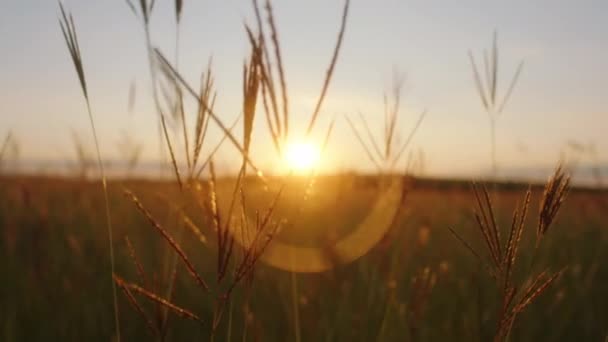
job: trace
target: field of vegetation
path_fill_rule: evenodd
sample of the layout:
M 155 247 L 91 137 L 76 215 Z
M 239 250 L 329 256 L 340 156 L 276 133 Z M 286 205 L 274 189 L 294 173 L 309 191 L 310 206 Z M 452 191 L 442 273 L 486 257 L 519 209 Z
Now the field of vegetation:
M 356 261 L 321 273 L 291 273 L 258 263 L 251 281 L 234 291 L 215 334 L 216 340 L 301 341 L 438 340 L 489 340 L 495 335 L 500 301 L 494 280 L 449 231 L 450 226 L 485 256 L 484 241 L 471 214 L 477 203 L 469 185 L 465 183 L 411 180 L 398 221 L 367 255 Z M 113 335 L 112 294 L 108 277 L 109 265 L 102 196 L 97 183 L 71 179 L 3 178 L 0 182 L 1 267 L 2 341 L 42 340 L 108 340 Z M 608 270 L 606 262 L 608 239 L 604 226 L 608 215 L 605 192 L 572 189 L 560 213 L 540 246 L 532 263 L 541 188 L 533 188 L 529 216 L 526 220 L 515 275 L 516 283 L 530 282 L 529 274 L 544 271 L 561 272 L 559 278 L 523 312 L 513 326 L 510 338 L 515 341 L 527 340 L 562 341 L 578 338 L 597 341 L 606 337 Z M 211 282 L 215 277 L 217 247 L 213 230 L 204 224 L 204 216 L 193 205 L 184 209 L 208 241 L 205 245 L 188 228 L 180 233 L 180 213 L 167 204 L 180 202 L 174 183 L 131 181 L 109 183 L 110 207 L 114 221 L 116 273 L 127 281 L 139 282 L 138 269 L 129 253 L 128 237 L 148 281 L 160 287 L 167 278 L 167 266 L 171 256 L 167 244 L 122 192 L 123 188 L 130 188 L 174 237 L 182 234 L 181 245 L 201 276 Z M 202 290 L 179 263 L 172 302 L 198 315 L 202 323 L 168 312 L 168 340 L 205 340 L 210 337 L 215 302 L 211 294 Z M 315 215 L 307 216 L 306 226 L 319 236 L 361 214 L 370 185 L 345 176 L 342 183 L 332 178 L 333 194 L 342 193 L 340 198 L 327 199 Z M 119 299 L 122 340 L 151 339 L 151 330 L 122 293 Z M 516 202 L 522 203 L 526 187 L 514 185 L 496 190 L 498 224 L 506 233 Z M 159 307 L 140 296 L 139 301 L 154 326 L 158 323 Z M 275 238 L 289 240 L 289 234 L 280 234 Z
M 59 4 L 59 24 L 86 106 L 96 153 L 90 157 L 75 134 L 74 143 L 79 163 L 74 176 L 47 176 L 0 172 L 0 340 L 5 341 L 167 341 L 534 341 L 608 341 L 608 237 L 608 189 L 600 188 L 572 186 L 569 165 L 560 162 L 545 183 L 531 184 L 493 181 L 496 177 L 481 182 L 415 177 L 410 171 L 415 167 L 409 145 L 427 112 L 420 113 L 408 126 L 412 130 L 401 133 L 399 115 L 403 79 L 396 73 L 392 90 L 384 98 L 383 132 L 373 132 L 363 115 L 345 117 L 364 159 L 378 172 L 319 174 L 315 164 L 331 138 L 335 120 L 323 128 L 319 121 L 346 30 L 350 1 L 345 1 L 331 57 L 313 110 L 305 126 L 294 125 L 277 27 L 271 4 L 253 1 L 254 23 L 243 26 L 250 51 L 243 65 L 242 112 L 235 123 L 224 122 L 214 107 L 216 92 L 211 62 L 200 78 L 200 85 L 192 86 L 162 51 L 155 47 L 149 30 L 155 0 L 125 1 L 144 31 L 155 113 L 162 160 L 171 177 L 145 178 L 133 173 L 108 179 L 96 132 L 97 109 L 93 107 L 75 22 L 68 9 Z M 499 77 L 497 34 L 481 60 L 470 54 L 473 83 L 489 121 L 492 176 L 498 175 L 495 132 L 498 119 L 512 95 L 524 64 L 520 62 L 511 77 Z M 266 122 L 270 151 L 288 164 L 289 171 L 265 174 L 256 163 L 252 139 L 256 119 Z M 236 150 L 240 162 L 234 174 L 216 172 L 215 159 L 222 143 Z M 313 132 L 323 140 L 293 145 L 293 132 L 301 127 L 307 140 Z M 125 146 L 130 171 L 137 165 L 141 146 Z M 180 21 L 185 2 L 175 0 L 176 58 Z M 221 141 L 214 146 L 205 139 L 210 125 L 221 131 Z M 0 146 L 0 170 L 9 146 L 16 146 L 10 133 Z

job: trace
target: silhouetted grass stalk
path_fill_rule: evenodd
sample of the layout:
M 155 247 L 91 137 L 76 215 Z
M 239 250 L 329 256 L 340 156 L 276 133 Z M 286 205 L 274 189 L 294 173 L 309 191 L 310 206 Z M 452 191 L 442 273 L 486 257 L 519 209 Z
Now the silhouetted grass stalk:
M 396 71 L 393 78 L 392 101 L 392 106 L 389 102 L 388 96 L 384 94 L 384 128 L 382 145 L 378 143 L 372 132 L 368 123 L 363 114 L 359 112 L 358 116 L 364 128 L 367 137 L 367 141 L 359 131 L 351 119 L 345 115 L 347 122 L 360 144 L 363 148 L 368 158 L 380 172 L 392 172 L 405 151 L 410 144 L 426 115 L 427 111 L 422 111 L 404 142 L 395 150 L 394 146 L 396 139 L 397 131 L 396 131 L 400 109 L 401 95 L 404 80 Z
M 527 191 L 522 205 L 514 210 L 511 225 L 506 239 L 502 237 L 487 187 L 483 186 L 480 192 L 475 184 L 473 189 L 479 210 L 474 214 L 478 229 L 483 239 L 489 256 L 485 258 L 450 227 L 449 230 L 475 257 L 486 269 L 497 285 L 500 306 L 497 310 L 497 324 L 494 337 L 494 341 L 507 341 L 516 317 L 539 296 L 558 278 L 562 271 L 557 272 L 550 275 L 545 271 L 533 276 L 531 266 L 527 270 L 527 279 L 533 279 L 531 283 L 516 284 L 513 275 L 530 202 L 531 190 Z M 540 202 L 539 219 L 537 230 L 536 246 L 532 260 L 534 260 L 539 243 L 546 233 L 553 222 L 566 196 L 569 186 L 569 177 L 560 165 L 556 169 L 553 175 L 548 182 Z
M 113 277 L 115 266 L 112 230 L 112 223 L 110 211 L 106 177 L 101 155 L 95 124 L 89 98 L 85 75 L 75 27 L 72 16 L 67 14 L 61 2 L 59 2 L 61 17 L 59 21 L 64 38 L 78 76 L 81 88 L 84 96 L 97 154 L 97 160 L 102 182 L 104 197 L 106 221 L 107 225 L 110 255 L 111 273 Z M 116 290 L 116 283 L 112 281 L 114 316 L 117 341 L 120 341 L 120 327 L 118 306 Z
M 489 117 L 490 123 L 490 142 L 492 169 L 492 177 L 496 178 L 498 174 L 498 165 L 496 153 L 496 123 L 503 111 L 512 93 L 517 82 L 523 67 L 523 60 L 519 63 L 508 87 L 501 100 L 498 99 L 498 85 L 499 51 L 497 37 L 497 33 L 495 30 L 493 38 L 491 57 L 488 57 L 488 53 L 484 49 L 483 56 L 483 63 L 484 71 L 483 76 L 481 73 L 472 51 L 469 49 L 469 57 L 473 73 L 475 85 L 483 107 Z

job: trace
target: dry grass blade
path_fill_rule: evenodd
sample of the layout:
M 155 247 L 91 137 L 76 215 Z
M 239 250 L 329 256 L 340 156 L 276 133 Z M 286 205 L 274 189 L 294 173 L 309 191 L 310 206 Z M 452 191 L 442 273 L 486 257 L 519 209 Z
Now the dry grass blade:
M 266 66 L 262 66 L 261 70 L 262 82 L 262 91 L 264 108 L 267 122 L 269 128 L 276 148 L 278 153 L 281 154 L 282 143 L 286 138 L 284 134 L 279 116 L 277 100 L 274 91 L 274 86 L 271 78 L 270 71 Z M 268 106 L 268 102 L 270 102 L 270 107 Z
M 512 305 L 513 301 L 514 300 L 517 293 L 517 291 L 515 287 L 507 287 L 504 291 L 503 304 L 500 317 L 501 316 L 503 318 L 503 322 L 499 323 L 499 326 L 503 326 L 501 325 L 504 324 L 505 318 L 509 316 L 508 314 L 508 310 L 511 305 Z
M 240 193 L 240 200 L 241 208 L 240 213 L 241 235 L 241 239 L 246 243 L 244 244 L 250 243 L 249 219 L 248 218 L 245 191 L 241 186 Z
M 478 227 L 484 238 L 484 242 L 485 242 L 495 267 L 496 269 L 500 268 L 500 258 L 498 255 L 497 250 L 493 242 L 491 235 L 490 230 L 486 224 L 482 220 L 479 214 L 475 213 L 475 217 Z
M 204 280 L 200 276 L 182 249 L 169 234 L 151 214 L 143 205 L 135 195 L 129 190 L 124 191 L 125 196 L 131 200 L 135 204 L 137 208 L 146 218 L 149 222 L 161 235 L 177 253 L 185 265 L 187 269 L 190 274 L 196 281 L 198 285 L 206 291 L 209 291 L 209 288 Z
M 151 14 L 153 10 L 156 0 L 150 0 L 149 6 L 148 9 L 148 13 Z
M 180 88 L 176 88 L 177 102 L 177 106 L 176 110 L 178 111 L 178 116 L 182 124 L 182 133 L 184 140 L 184 146 L 187 165 L 190 174 L 192 170 L 192 165 L 189 151 L 190 151 L 187 125 L 184 108 L 183 95 Z
M 509 275 L 512 267 L 514 263 L 514 258 L 512 258 L 513 253 L 516 247 L 516 244 L 519 226 L 518 224 L 520 220 L 519 215 L 519 210 L 516 208 L 513 213 L 512 221 L 507 242 L 507 246 L 503 261 L 502 262 L 506 274 L 505 281 L 505 290 L 509 285 Z
M 495 266 L 499 270 L 502 266 L 502 259 L 499 250 L 499 246 L 500 242 L 497 242 L 496 233 L 491 222 L 492 222 L 493 218 L 488 218 L 492 215 L 488 208 L 492 206 L 488 201 L 484 202 L 480 196 L 476 185 L 473 183 L 473 193 L 475 194 L 475 198 L 477 202 L 479 213 L 475 213 L 475 217 L 478 227 L 482 234 Z M 487 192 L 487 190 L 484 186 L 483 191 Z M 484 200 L 488 198 L 484 196 Z
M 234 278 L 232 283 L 229 287 L 224 296 L 225 297 L 229 296 L 232 291 L 241 280 L 248 275 L 251 275 L 257 262 L 264 252 L 278 230 L 279 226 L 280 225 L 271 223 L 271 218 L 279 199 L 281 196 L 285 187 L 285 183 L 280 188 L 263 218 L 260 220 L 258 214 L 256 221 L 256 228 L 254 236 L 249 245 L 246 249 L 243 258 L 236 269 Z M 262 240 L 262 236 L 267 238 Z
M 378 158 L 382 159 L 383 154 L 382 153 L 377 143 L 375 138 L 374 138 L 368 123 L 367 121 L 361 112 L 358 113 L 361 122 L 362 122 L 363 125 L 374 150 L 376 153 Z
M 228 136 L 224 135 L 216 145 L 211 152 L 207 158 L 201 165 L 199 169 L 196 173 L 196 174 L 195 178 L 198 179 L 202 173 L 203 170 L 209 165 L 216 153 L 222 145 Z M 238 116 L 229 128 L 230 132 L 235 128 L 241 117 L 242 116 Z
M 518 65 L 518 66 L 509 86 L 500 105 L 498 109 L 498 114 L 502 113 L 506 104 L 510 98 L 513 91 L 516 85 L 524 65 L 524 61 L 521 61 Z
M 125 0 L 126 3 L 128 7 L 129 7 L 133 14 L 137 16 L 137 11 L 135 6 L 132 2 L 131 0 Z
M 494 31 L 492 51 L 492 65 L 491 84 L 490 88 L 491 96 L 491 103 L 495 104 L 496 100 L 496 96 L 498 76 L 498 52 L 497 37 L 497 33 L 498 32 Z
M 266 0 L 266 9 L 268 17 L 268 21 L 271 31 L 271 39 L 273 43 L 275 57 L 279 73 L 279 79 L 281 88 L 281 92 L 283 108 L 283 137 L 288 137 L 289 117 L 289 109 L 287 91 L 287 87 L 285 78 L 285 74 L 283 64 L 281 56 L 280 47 L 278 36 L 278 31 L 276 27 L 273 14 L 272 7 L 269 0 Z
M 139 8 L 140 14 L 137 10 L 135 4 L 133 4 L 132 0 L 125 0 L 125 1 L 133 13 L 135 15 L 143 21 L 146 26 L 149 22 L 150 16 L 155 4 L 155 0 L 147 1 L 149 0 L 139 0 Z
M 481 189 L 484 195 L 482 200 L 476 185 L 473 183 L 473 190 L 481 217 L 476 213 L 475 215 L 479 228 L 483 235 L 487 246 L 497 269 L 502 268 L 502 260 L 500 244 L 500 238 L 497 226 L 496 227 L 495 219 L 487 188 L 485 186 Z
M 401 93 L 404 82 L 404 77 L 396 69 L 393 74 L 393 89 L 392 87 L 393 99 L 392 108 L 388 108 L 388 101 L 385 102 L 387 119 L 385 123 L 386 134 L 385 137 L 385 150 L 384 159 L 387 160 L 393 155 L 393 143 L 395 139 L 395 133 L 401 100 Z
M 483 193 L 486 204 L 486 207 L 488 211 L 488 215 L 490 219 L 492 236 L 494 240 L 494 243 L 497 249 L 497 254 L 501 259 L 502 255 L 501 242 L 500 230 L 496 222 L 496 217 L 494 213 L 493 205 L 492 205 L 488 189 L 484 183 L 483 188 Z
M 255 113 L 260 82 L 260 76 L 259 67 L 261 64 L 261 50 L 258 46 L 254 45 L 252 47 L 253 51 L 252 51 L 249 63 L 244 65 L 243 70 L 243 108 L 244 120 L 243 141 L 245 153 L 249 153 L 251 139 L 251 135 L 253 130 L 253 124 L 255 117 Z
M 448 227 L 448 229 L 455 238 L 471 253 L 488 272 L 492 278 L 497 279 L 498 275 L 497 275 L 495 270 L 487 263 L 484 260 L 480 255 L 480 254 L 475 251 L 469 243 L 465 240 L 455 231 L 452 228 Z
M 135 292 L 169 309 L 181 317 L 193 320 L 203 324 L 203 322 L 198 316 L 191 312 L 178 306 L 159 296 L 135 284 L 129 283 L 125 281 L 121 278 L 117 276 L 114 277 L 116 283 L 122 288 L 126 288 Z
M 531 197 L 531 189 L 529 188 L 526 193 L 525 198 L 520 211 L 516 209 L 513 216 L 511 229 L 507 243 L 507 246 L 503 262 L 505 270 L 505 291 L 509 287 L 509 283 L 514 266 L 516 261 L 519 244 L 522 236 Z
M 175 6 L 176 22 L 179 23 L 180 21 L 183 8 L 183 0 L 175 0 Z
M 76 30 L 73 20 L 72 14 L 67 14 L 61 2 L 59 2 L 60 9 L 62 17 L 59 21 L 62 32 L 76 71 L 78 76 L 81 88 L 85 98 L 88 102 L 88 91 L 84 71 Z
M 379 171 L 381 167 L 374 157 L 371 151 L 365 142 L 352 122 L 349 117 L 345 115 L 345 118 L 350 126 L 359 142 L 364 149 L 368 157 L 373 163 Z
M 207 114 L 207 109 L 199 104 L 202 103 L 209 103 L 209 107 L 213 110 L 217 93 L 213 92 L 213 79 L 211 69 L 212 58 L 208 61 L 207 72 L 201 76 L 201 82 L 199 94 L 200 101 L 199 102 L 195 130 L 194 143 L 193 141 L 194 149 L 193 153 L 192 172 L 196 169 L 201 150 L 205 139 L 209 124 L 209 117 Z M 211 96 L 212 92 L 214 96 Z
M 342 15 L 342 19 L 340 29 L 334 51 L 329 67 L 326 73 L 326 75 L 320 95 L 314 110 L 309 124 L 307 130 L 307 136 L 311 133 L 325 97 L 330 83 L 342 44 L 345 31 L 349 8 L 350 0 L 346 0 L 344 6 Z
M 162 127 L 166 141 L 167 146 L 169 150 L 173 168 L 174 168 L 174 172 L 176 176 L 176 179 L 180 189 L 183 189 L 183 185 L 180 174 L 179 168 L 177 162 L 167 129 L 165 120 L 165 116 L 161 111 L 161 121 Z
M 235 287 L 243 278 L 252 276 L 255 268 L 255 266 L 278 231 L 279 224 L 274 223 L 269 225 L 269 229 L 260 229 L 257 234 L 253 237 L 254 242 L 251 246 L 236 273 L 234 283 Z M 265 237 L 262 241 L 259 240 Z
M 206 245 L 207 243 L 207 239 L 200 229 L 199 228 L 189 217 L 184 214 L 186 213 L 182 213 L 182 219 L 186 226 L 197 238 L 201 243 L 201 244 Z
M 284 127 L 289 124 L 282 123 L 281 117 L 285 117 L 284 113 L 280 114 L 278 106 L 277 96 L 275 91 L 273 71 L 267 46 L 265 43 L 265 34 L 259 7 L 257 0 L 252 0 L 258 28 L 258 38 L 256 39 L 250 28 L 245 23 L 245 28 L 249 39 L 252 46 L 256 46 L 260 48 L 261 52 L 261 56 L 259 68 L 261 80 L 263 101 L 267 124 L 271 133 L 275 148 L 280 156 L 282 142 L 287 138 L 287 132 L 284 132 Z M 287 108 L 286 102 L 284 102 L 283 109 Z M 282 63 L 277 67 L 282 68 Z M 286 95 L 286 88 L 282 88 L 284 89 Z
M 562 272 L 547 277 L 547 272 L 543 272 L 534 277 L 530 285 L 514 285 L 513 275 L 519 247 L 523 232 L 530 204 L 531 194 L 531 187 L 526 192 L 522 205 L 514 210 L 511 226 L 503 252 L 500 235 L 489 194 L 485 186 L 483 188 L 483 195 L 480 195 L 477 186 L 473 183 L 473 190 L 480 214 L 475 213 L 475 218 L 487 246 L 490 251 L 490 255 L 495 267 L 490 270 L 490 275 L 495 279 L 500 303 L 498 310 L 498 323 L 494 337 L 494 341 L 503 341 L 507 340 L 517 316 L 552 284 Z M 553 193 L 559 193 L 568 188 L 567 176 L 564 175 L 560 165 L 548 185 L 546 192 Z M 482 260 L 478 253 L 467 243 L 451 229 L 452 233 L 478 260 Z M 544 195 L 547 199 L 543 199 L 543 203 L 553 203 L 554 201 L 550 199 L 551 195 Z M 515 300 L 518 290 L 525 289 L 517 301 Z
M 126 236 L 125 239 L 130 258 L 131 258 L 136 268 L 140 282 L 140 283 L 145 285 L 148 284 L 146 275 L 145 274 L 143 267 L 137 256 L 134 248 L 128 236 Z
M 175 203 L 162 194 L 157 194 L 159 199 L 164 202 L 171 207 L 172 212 L 179 216 L 181 220 L 185 225 L 197 238 L 203 245 L 207 245 L 207 239 L 200 229 L 192 220 L 187 214 L 183 206 L 176 205 Z M 197 185 L 193 187 L 196 191 L 200 191 L 199 183 L 194 183 Z
M 546 278 L 546 272 L 542 272 L 533 282 L 527 290 L 526 290 L 524 295 L 517 305 L 513 309 L 514 314 L 520 313 L 538 297 L 563 273 L 561 271 L 554 274 L 543 281 L 544 278 Z
M 212 159 L 209 164 L 210 179 L 209 180 L 209 200 L 210 212 L 212 213 L 214 229 L 218 232 L 222 225 L 222 221 L 217 203 L 216 180 L 216 176 L 214 163 Z
M 264 108 L 265 116 L 267 125 L 270 131 L 273 144 L 277 153 L 281 156 L 281 148 L 279 132 L 272 120 L 271 113 L 268 104 L 267 96 L 268 98 L 265 82 L 265 78 L 266 77 L 262 76 L 262 100 Z
M 472 52 L 469 50 L 469 57 L 472 67 L 475 84 L 484 108 L 492 118 L 497 116 L 502 113 L 506 104 L 510 98 L 523 68 L 524 61 L 520 62 L 503 97 L 502 101 L 498 103 L 498 87 L 499 65 L 499 58 L 498 35 L 494 30 L 491 52 L 491 56 L 488 56 L 487 50 L 484 50 L 483 57 L 483 64 L 486 76 L 482 79 L 479 69 Z
M 217 267 L 218 282 L 219 282 L 222 272 L 224 264 L 224 256 L 225 244 L 223 239 L 224 235 L 222 231 L 223 224 L 222 223 L 222 217 L 219 210 L 218 205 L 217 193 L 216 189 L 217 183 L 215 169 L 213 161 L 212 159 L 209 163 L 209 169 L 210 177 L 208 182 L 209 186 L 209 198 L 207 204 L 212 218 L 213 228 L 216 233 L 218 249 L 217 263 L 216 267 Z
M 477 89 L 481 100 L 484 107 L 487 111 L 489 108 L 489 102 L 487 98 L 486 92 L 481 79 L 472 51 L 469 51 L 469 57 L 470 61 L 473 71 L 475 83 Z
M 159 334 L 158 330 L 152 322 L 152 321 L 148 316 L 143 309 L 139 304 L 136 299 L 133 295 L 129 288 L 123 281 L 116 277 L 115 276 L 115 281 L 121 289 L 127 298 L 129 302 L 133 308 L 142 318 L 146 324 L 153 336 L 157 336 Z
M 479 262 L 483 263 L 483 259 L 481 257 L 472 247 L 472 246 L 450 227 L 448 227 L 449 230 L 456 239 L 463 244 L 464 247 L 468 250 L 477 258 Z
M 559 210 L 565 199 L 570 187 L 570 177 L 566 172 L 561 164 L 559 164 L 545 187 L 541 201 L 540 206 L 539 221 L 537 231 L 537 244 L 546 233 L 554 220 Z
M 491 78 L 490 63 L 487 49 L 484 49 L 483 54 L 483 62 L 485 73 L 485 83 L 482 84 L 487 88 L 484 89 L 490 89 L 491 85 L 490 83 L 489 85 L 489 80 L 491 80 Z
M 490 144 L 492 168 L 492 174 L 496 178 L 498 170 L 498 165 L 496 157 L 496 123 L 497 119 L 502 112 L 511 95 L 521 72 L 523 66 L 523 62 L 519 64 L 507 91 L 503 96 L 502 102 L 498 103 L 499 52 L 498 43 L 498 36 L 496 31 L 494 31 L 493 40 L 491 50 L 491 56 L 489 56 L 487 50 L 483 50 L 483 64 L 485 71 L 485 76 L 483 80 L 472 52 L 469 50 L 469 57 L 474 77 L 475 85 L 483 106 L 490 120 Z
M 231 132 L 211 109 L 207 103 L 204 103 L 193 89 L 173 67 L 160 51 L 157 47 L 154 51 L 158 60 L 161 64 L 162 69 L 169 78 L 174 80 L 174 82 L 182 85 L 188 92 L 192 96 L 198 101 L 201 106 L 207 110 L 207 113 L 210 117 L 220 128 L 227 137 L 245 158 L 250 167 L 255 171 L 259 178 L 263 175 L 251 160 L 244 149 Z
M 230 232 L 232 225 L 233 214 L 237 199 L 239 190 L 243 195 L 242 181 L 246 174 L 246 164 L 244 161 L 237 177 L 229 208 L 227 212 L 227 217 L 225 225 L 218 230 L 218 258 L 219 262 L 218 277 L 218 284 L 223 279 L 226 274 L 233 251 L 234 243 L 234 237 Z M 215 175 L 213 172 L 212 178 L 215 183 Z
M 98 138 L 92 111 L 89 99 L 83 65 L 74 22 L 71 14 L 68 16 L 61 2 L 59 2 L 60 9 L 62 17 L 59 21 L 62 32 L 73 63 L 78 76 L 85 100 L 96 149 L 98 166 L 101 176 L 102 185 L 104 196 L 106 221 L 107 225 L 111 270 L 113 276 L 115 265 L 113 244 L 112 223 L 110 211 L 106 177 L 101 155 Z M 120 325 L 116 287 L 114 281 L 112 281 L 114 316 L 117 340 L 120 341 Z
M 395 165 L 399 160 L 404 152 L 410 144 L 415 134 L 418 130 L 427 114 L 427 110 L 424 110 L 420 115 L 413 128 L 410 132 L 407 138 L 404 142 L 399 149 L 392 162 L 391 167 L 394 167 Z
M 372 148 L 369 147 L 351 120 L 347 117 L 348 123 L 357 138 L 366 151 L 368 157 L 376 166 L 379 170 L 392 171 L 411 142 L 426 115 L 426 110 L 422 112 L 406 139 L 400 146 L 395 146 L 397 139 L 397 126 L 401 101 L 401 94 L 404 82 L 404 78 L 396 69 L 393 74 L 392 101 L 389 105 L 388 97 L 385 92 L 383 97 L 384 111 L 384 120 L 383 141 L 384 145 L 380 146 L 374 137 L 366 120 L 363 115 L 359 112 L 359 118 L 364 127 L 367 136 Z

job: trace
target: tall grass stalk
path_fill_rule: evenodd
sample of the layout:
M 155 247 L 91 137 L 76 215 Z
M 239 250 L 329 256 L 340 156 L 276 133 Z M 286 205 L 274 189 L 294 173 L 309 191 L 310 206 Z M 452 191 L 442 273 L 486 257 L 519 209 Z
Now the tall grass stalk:
M 165 156 L 163 138 L 163 131 L 161 119 L 159 96 L 158 97 L 156 70 L 154 63 L 153 53 L 150 30 L 150 18 L 155 4 L 155 0 L 139 0 L 139 11 L 136 5 L 133 4 L 132 0 L 125 0 L 127 4 L 135 16 L 141 21 L 145 36 L 146 53 L 147 53 L 151 82 L 153 99 L 158 116 L 157 129 L 160 159 L 159 164 L 159 174 L 162 178 L 165 160 Z
M 494 339 L 496 341 L 507 341 L 517 317 L 538 297 L 553 283 L 559 278 L 563 270 L 551 274 L 546 270 L 534 275 L 530 264 L 526 273 L 527 281 L 519 283 L 514 276 L 527 216 L 529 210 L 531 197 L 531 188 L 527 190 L 522 204 L 514 209 L 511 225 L 506 236 L 502 236 L 500 227 L 497 223 L 494 207 L 487 189 L 484 185 L 480 192 L 474 184 L 473 190 L 478 207 L 475 218 L 479 232 L 487 249 L 488 257 L 484 258 L 480 252 L 476 250 L 450 227 L 449 230 L 477 260 L 486 270 L 491 277 L 496 282 L 497 292 L 497 297 L 499 301 Z M 543 195 L 539 204 L 539 219 L 537 227 L 536 247 L 532 259 L 534 260 L 538 245 L 549 229 L 566 197 L 569 187 L 569 177 L 559 165 L 546 185 Z
M 228 302 L 235 287 L 245 280 L 253 278 L 253 271 L 262 254 L 280 227 L 280 223 L 272 218 L 278 201 L 285 186 L 283 182 L 265 213 L 257 211 L 253 229 L 246 229 L 247 234 L 252 233 L 250 241 L 244 245 L 242 258 L 235 253 L 233 232 L 236 207 L 240 204 L 244 213 L 245 180 L 248 166 L 264 181 L 262 174 L 250 159 L 250 145 L 259 93 L 261 88 L 267 117 L 271 116 L 266 102 L 277 103 L 271 72 L 269 57 L 266 51 L 257 4 L 254 0 L 260 33 L 257 39 L 246 25 L 252 49 L 250 57 L 243 67 L 243 138 L 241 143 L 232 132 L 232 127 L 228 128 L 213 111 L 214 94 L 210 66 L 201 80 L 201 89 L 198 94 L 184 79 L 178 69 L 179 23 L 183 2 L 176 0 L 176 61 L 172 65 L 159 50 L 151 46 L 148 23 L 154 1 L 140 0 L 139 11 L 131 1 L 127 0 L 130 8 L 143 23 L 146 34 L 146 43 L 149 53 L 155 104 L 159 114 L 166 145 L 169 150 L 177 182 L 181 190 L 196 190 L 196 186 L 190 188 L 190 182 L 196 182 L 201 171 L 208 165 L 210 174 L 208 193 L 201 198 L 200 208 L 212 218 L 212 227 L 217 236 L 217 265 L 216 276 L 217 288 L 210 289 L 189 261 L 181 246 L 145 208 L 131 192 L 126 193 L 157 231 L 184 262 L 187 270 L 201 288 L 215 297 L 211 324 L 210 339 L 214 339 L 224 312 L 228 309 L 230 317 L 228 334 L 231 334 L 232 304 Z M 227 137 L 242 155 L 242 163 L 226 213 L 219 212 L 216 188 L 216 177 L 212 160 L 214 150 L 197 172 L 197 162 L 209 120 L 217 124 L 224 133 L 221 143 Z M 157 85 L 174 112 L 172 117 L 182 121 L 183 134 L 188 169 L 187 178 L 182 178 L 167 128 L 166 120 L 157 95 Z M 288 124 L 288 98 L 277 33 L 269 0 L 266 8 L 281 86 L 282 112 L 275 128 L 282 130 L 279 136 L 272 135 L 282 144 L 287 140 Z M 182 90 L 189 94 L 197 101 L 199 108 L 192 146 L 191 156 L 182 98 Z M 148 291 L 136 284 L 126 283 L 116 276 L 115 281 L 120 287 L 148 298 L 179 314 L 182 309 L 171 302 L 171 293 L 162 298 L 154 293 L 158 290 Z M 309 124 L 309 133 L 318 114 L 332 74 L 344 32 L 349 1 L 346 0 L 339 37 L 317 106 Z M 294 300 L 296 312 L 296 340 L 301 341 L 299 320 L 297 286 L 293 283 L 295 287 Z M 334 127 L 331 123 L 325 143 Z M 168 90 L 176 89 L 176 99 Z M 234 272 L 228 272 L 231 264 L 235 266 Z M 164 78 L 156 78 L 159 70 Z M 240 192 L 242 201 L 237 202 Z M 196 179 L 191 178 L 196 173 Z M 273 115 L 280 113 L 276 110 Z
M 373 134 L 369 125 L 363 114 L 359 112 L 358 115 L 367 137 L 367 141 L 357 128 L 352 120 L 347 116 L 345 116 L 347 122 L 360 144 L 363 148 L 368 158 L 380 172 L 389 172 L 393 170 L 410 144 L 426 115 L 427 111 L 422 111 L 404 142 L 395 149 L 397 134 L 396 128 L 397 128 L 401 99 L 401 95 L 403 84 L 403 78 L 396 71 L 393 78 L 392 99 L 392 103 L 389 103 L 388 95 L 384 94 L 384 124 L 383 139 L 380 143 Z
M 188 174 L 191 174 L 191 164 L 189 150 L 188 138 L 183 98 L 180 87 L 175 88 L 176 94 L 175 105 L 176 105 L 174 114 L 179 115 L 178 119 L 182 122 L 183 135 L 184 139 L 184 146 L 188 169 Z M 178 69 L 179 61 L 179 45 L 181 16 L 183 8 L 183 0 L 175 0 L 175 64 Z M 175 159 L 165 124 L 164 116 L 161 116 L 167 145 L 172 158 L 176 177 L 180 186 L 180 190 L 184 189 L 179 170 L 176 166 Z M 167 277 L 171 277 L 177 271 L 178 253 L 170 253 L 171 259 L 169 265 Z M 175 285 L 175 277 L 172 277 L 166 289 L 165 297 L 171 300 Z M 177 228 L 178 231 L 176 239 L 178 244 L 182 244 L 183 234 L 186 227 L 180 222 Z M 165 318 L 168 314 L 168 310 L 166 307 L 164 311 Z M 168 249 L 169 253 L 172 250 Z
M 84 96 L 95 145 L 97 156 L 98 167 L 100 172 L 104 196 L 106 221 L 107 225 L 111 268 L 111 277 L 113 297 L 114 316 L 117 341 L 120 341 L 120 327 L 119 312 L 117 300 L 116 285 L 113 279 L 115 268 L 115 263 L 113 243 L 113 234 L 112 221 L 110 211 L 106 177 L 101 155 L 98 138 L 90 102 L 83 65 L 82 58 L 77 38 L 77 34 L 72 15 L 67 14 L 61 2 L 59 2 L 61 17 L 59 20 L 60 27 L 79 79 L 80 85 Z
M 264 8 L 266 13 L 267 29 L 263 23 L 261 11 L 257 0 L 252 0 L 255 13 L 257 26 L 257 34 L 253 33 L 249 26 L 245 25 L 249 40 L 254 49 L 259 49 L 259 57 L 256 62 L 260 75 L 260 84 L 263 106 L 269 131 L 275 148 L 281 158 L 284 151 L 284 146 L 289 140 L 289 129 L 290 115 L 288 98 L 287 84 L 278 35 L 278 29 L 274 18 L 273 9 L 270 1 L 266 0 Z M 310 137 L 328 91 L 342 45 L 345 33 L 350 4 L 350 0 L 346 0 L 343 7 L 340 26 L 329 65 L 326 71 L 320 93 L 305 130 L 305 138 Z M 269 44 L 272 48 L 274 53 L 272 57 L 268 50 Z M 278 79 L 279 87 L 275 86 L 275 79 Z M 277 87 L 280 91 L 280 97 L 278 93 Z
M 475 85 L 483 107 L 489 117 L 490 129 L 490 143 L 492 170 L 492 177 L 496 178 L 498 174 L 498 166 L 496 150 L 496 124 L 511 96 L 523 68 L 524 62 L 520 61 L 506 91 L 502 96 L 502 100 L 498 98 L 499 55 L 498 38 L 497 31 L 494 31 L 491 52 L 491 56 L 488 55 L 487 50 L 483 50 L 483 74 L 481 73 L 472 51 L 469 49 L 469 57 L 473 73 Z

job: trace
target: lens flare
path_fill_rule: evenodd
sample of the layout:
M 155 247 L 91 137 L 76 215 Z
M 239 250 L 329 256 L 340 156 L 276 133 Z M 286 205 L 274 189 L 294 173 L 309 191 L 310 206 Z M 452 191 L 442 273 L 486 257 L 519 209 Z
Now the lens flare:
M 276 239 L 272 240 L 261 257 L 262 261 L 277 268 L 293 272 L 306 273 L 313 273 L 326 271 L 340 264 L 350 263 L 364 255 L 380 242 L 392 225 L 403 203 L 404 195 L 404 183 L 402 177 L 391 177 L 382 182 L 379 189 L 378 197 L 364 217 L 351 233 L 328 245 L 310 246 L 311 247 L 298 246 Z M 254 234 L 251 227 L 240 227 L 230 231 L 238 244 L 250 248 L 251 242 L 245 238 Z

